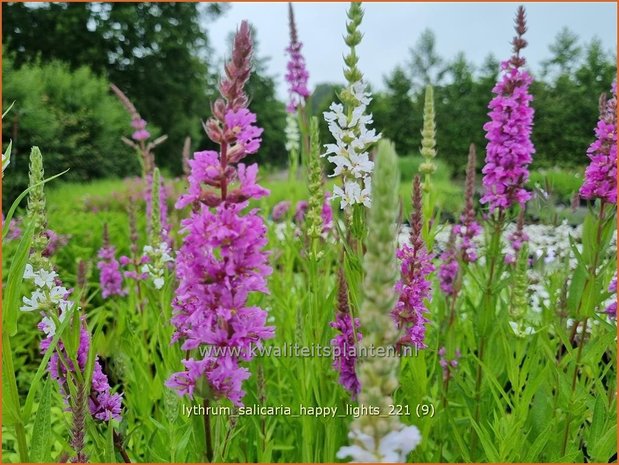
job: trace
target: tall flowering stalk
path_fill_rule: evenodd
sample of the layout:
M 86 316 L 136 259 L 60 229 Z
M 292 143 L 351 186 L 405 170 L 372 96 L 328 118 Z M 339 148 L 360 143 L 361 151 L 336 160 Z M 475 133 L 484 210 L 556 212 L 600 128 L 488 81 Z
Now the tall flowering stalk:
M 358 28 L 362 22 L 363 12 L 360 3 L 351 3 L 348 13 L 347 34 L 344 41 L 350 50 L 344 60 L 346 67 L 343 73 L 349 85 L 340 93 L 341 103 L 332 103 L 324 116 L 335 143 L 325 144 L 326 151 L 323 155 L 336 166 L 330 177 L 341 177 L 341 185 L 334 186 L 333 197 L 340 199 L 340 208 L 345 209 L 360 205 L 371 207 L 371 176 L 374 166 L 369 154 L 370 147 L 380 139 L 380 135 L 368 127 L 372 122 L 372 114 L 366 114 L 366 110 L 371 100 L 371 96 L 363 79 L 363 75 L 357 67 L 358 59 L 356 48 L 361 41 L 362 35 Z
M 423 178 L 422 186 L 424 194 L 423 197 L 423 238 L 428 243 L 428 247 L 432 249 L 435 235 L 431 230 L 433 224 L 439 223 L 433 219 L 434 209 L 434 199 L 435 195 L 431 185 L 431 176 L 436 170 L 436 164 L 434 161 L 437 153 L 436 148 L 436 130 L 433 87 L 429 85 L 425 89 L 425 94 L 423 118 L 423 127 L 421 132 L 422 138 L 420 152 L 424 160 L 419 167 L 419 171 Z
M 148 257 L 148 261 L 142 265 L 141 271 L 148 274 L 156 289 L 161 289 L 165 283 L 165 271 L 173 259 L 171 250 L 166 239 L 168 239 L 167 232 L 168 225 L 164 226 L 162 219 L 166 217 L 161 214 L 165 205 L 166 197 L 160 195 L 160 191 L 164 192 L 165 188 L 160 178 L 159 169 L 155 167 L 152 178 L 152 195 L 153 197 L 151 215 L 151 230 L 149 236 L 149 243 L 143 247 L 143 256 Z
M 519 5 L 514 26 L 516 33 L 512 41 L 513 55 L 509 60 L 501 63 L 502 76 L 493 89 L 495 96 L 489 104 L 490 121 L 484 125 L 487 140 L 485 164 L 482 170 L 484 192 L 480 202 L 488 205 L 490 222 L 494 228 L 488 229 L 487 238 L 485 273 L 479 310 L 475 315 L 475 327 L 478 345 L 477 350 L 478 363 L 475 380 L 475 410 L 473 418 L 475 422 L 480 422 L 482 405 L 481 401 L 483 374 L 482 366 L 484 361 L 487 340 L 496 326 L 497 305 L 499 304 L 497 281 L 501 278 L 503 264 L 500 258 L 502 252 L 501 238 L 506 216 L 510 208 L 518 205 L 521 211 L 532 195 L 523 187 L 529 176 L 528 168 L 535 150 L 531 140 L 534 111 L 530 105 L 532 98 L 528 90 L 533 78 L 522 68 L 526 59 L 520 55 L 527 43 L 523 36 L 527 30 L 525 8 Z M 480 440 L 473 429 L 471 435 L 471 449 L 476 453 Z
M 570 287 L 568 301 L 577 302 L 571 309 L 571 317 L 575 320 L 570 335 L 570 343 L 574 344 L 578 338 L 576 357 L 574 364 L 571 388 L 570 402 L 576 392 L 578 374 L 581 369 L 582 357 L 586 337 L 577 338 L 578 333 L 586 336 L 589 321 L 603 304 L 602 297 L 607 292 L 616 292 L 616 276 L 607 287 L 601 278 L 601 271 L 604 266 L 616 267 L 614 263 L 604 262 L 612 235 L 616 228 L 616 204 L 617 136 L 617 118 L 616 79 L 612 84 L 612 97 L 607 100 L 603 95 L 600 101 L 600 118 L 595 130 L 596 139 L 590 146 L 587 152 L 591 162 L 585 172 L 585 178 L 579 194 L 588 200 L 598 200 L 596 209 L 589 212 L 584 221 L 581 252 L 577 257 L 578 263 Z M 566 453 L 573 414 L 568 410 L 563 440 L 562 453 Z M 616 312 L 616 304 L 607 309 L 608 313 Z
M 251 73 L 252 41 L 248 22 L 243 21 L 235 36 L 231 60 L 225 66 L 225 75 L 219 86 L 222 98 L 217 99 L 213 106 L 213 115 L 204 126 L 210 139 L 219 145 L 221 150 L 197 152 L 190 162 L 189 191 L 178 199 L 176 208 L 192 205 L 192 214 L 182 222 L 184 237 L 176 262 L 176 273 L 179 283 L 176 293 L 172 323 L 175 328 L 173 341 L 182 342 L 182 349 L 188 352 L 182 363 L 186 369 L 172 375 L 165 384 L 182 395 L 198 396 L 208 401 L 227 398 L 236 405 L 242 405 L 243 391 L 241 383 L 250 376 L 249 370 L 240 364 L 252 359 L 252 347 L 273 336 L 274 328 L 266 325 L 266 310 L 247 304 L 248 296 L 254 292 L 266 293 L 266 278 L 271 272 L 266 251 L 266 226 L 256 210 L 243 213 L 249 200 L 263 197 L 269 192 L 256 184 L 257 164 L 246 166 L 240 160 L 260 149 L 262 129 L 256 126 L 256 115 L 247 110 L 248 98 L 243 89 Z M 208 348 L 213 346 L 230 349 L 211 354 Z M 212 455 L 207 437 L 207 457 Z
M 84 441 L 83 417 L 85 408 L 84 394 L 83 390 L 87 389 L 89 393 L 88 407 L 93 419 L 100 421 L 120 420 L 122 394 L 112 394 L 110 385 L 96 358 L 94 364 L 94 373 L 90 387 L 86 386 L 83 381 L 90 350 L 90 334 L 87 328 L 84 315 L 80 315 L 80 310 L 70 298 L 72 291 L 66 288 L 52 266 L 51 262 L 42 253 L 46 246 L 44 228 L 46 222 L 45 199 L 42 182 L 44 178 L 42 156 L 39 148 L 35 147 L 31 151 L 30 166 L 30 186 L 39 185 L 30 191 L 28 206 L 28 217 L 33 224 L 34 236 L 29 262 L 26 266 L 23 277 L 25 281 L 31 282 L 34 290 L 29 297 L 24 296 L 20 310 L 24 312 L 39 312 L 41 319 L 37 326 L 44 335 L 39 347 L 44 355 L 49 350 L 53 350 L 47 367 L 50 377 L 57 382 L 69 411 L 73 413 L 74 424 L 71 442 L 75 450 L 77 461 L 84 461 L 86 457 L 83 451 Z M 73 328 L 51 348 L 57 331 L 63 324 Z
M 486 149 L 486 163 L 482 171 L 484 175 L 483 179 L 484 191 L 481 202 L 487 204 L 490 212 L 506 210 L 515 204 L 523 205 L 531 198 L 531 194 L 523 188 L 529 177 L 528 165 L 532 162 L 532 155 L 535 151 L 531 139 L 534 111 L 530 104 L 533 98 L 528 91 L 533 78 L 523 68 L 526 59 L 520 55 L 522 49 L 526 47 L 527 43 L 523 36 L 527 29 L 524 7 L 520 6 L 517 13 L 515 29 L 517 34 L 512 41 L 514 55 L 507 61 L 501 63 L 502 77 L 493 89 L 495 96 L 490 103 L 490 121 L 484 125 L 488 142 Z
M 135 150 L 139 156 L 138 158 L 141 165 L 143 176 L 152 172 L 155 166 L 153 150 L 167 139 L 167 135 L 161 136 L 152 141 L 147 142 L 151 135 L 149 131 L 146 129 L 147 123 L 141 116 L 132 102 L 116 85 L 111 84 L 110 87 L 131 118 L 131 126 L 134 131 L 130 139 L 123 137 L 123 142 Z
M 306 228 L 307 234 L 312 242 L 312 249 L 315 253 L 316 239 L 327 234 L 332 225 L 332 212 L 330 202 L 324 190 L 323 177 L 319 155 L 320 147 L 318 118 L 312 117 L 310 124 L 310 146 L 311 148 L 308 161 L 307 171 L 309 198 L 306 217 Z
M 481 233 L 481 226 L 477 223 L 474 204 L 474 200 L 476 169 L 476 152 L 475 145 L 471 144 L 469 150 L 466 172 L 465 191 L 465 206 L 460 218 L 460 223 L 454 226 L 454 231 L 459 241 L 459 245 L 461 260 L 465 263 L 477 262 L 477 248 L 474 242 L 475 238 Z
M 289 100 L 286 108 L 287 112 L 285 135 L 286 133 L 286 149 L 289 154 L 289 180 L 295 180 L 299 161 L 299 154 L 304 153 L 309 157 L 309 124 L 306 106 L 310 93 L 307 84 L 309 76 L 306 66 L 304 57 L 301 51 L 303 43 L 299 42 L 292 3 L 288 3 L 288 8 L 290 39 L 289 45 L 286 49 L 289 59 L 287 66 L 287 72 L 285 76 L 289 89 Z M 303 137 L 303 147 L 300 146 Z
M 454 298 L 459 291 L 457 283 L 457 279 L 459 271 L 458 259 L 455 241 L 455 225 L 451 230 L 446 248 L 440 256 L 441 263 L 438 274 L 441 291 L 449 298 Z
M 331 344 L 334 350 L 334 356 L 333 367 L 339 374 L 339 383 L 350 393 L 352 398 L 355 399 L 360 391 L 360 383 L 356 371 L 356 356 L 357 344 L 362 338 L 362 334 L 358 330 L 360 323 L 359 318 L 354 318 L 351 313 L 348 294 L 348 287 L 341 268 L 338 274 L 338 303 L 335 321 L 331 322 L 330 326 L 337 330 L 338 334 L 331 340 Z
M 600 100 L 600 117 L 595 129 L 596 140 L 589 146 L 587 153 L 590 163 L 585 172 L 585 178 L 579 192 L 582 197 L 590 200 L 599 199 L 604 202 L 617 204 L 617 105 L 616 80 L 612 82 L 611 97 L 608 101 L 604 95 Z
M 290 57 L 287 66 L 287 73 L 285 77 L 289 85 L 289 101 L 287 107 L 288 113 L 294 113 L 300 106 L 304 106 L 310 95 L 307 85 L 309 74 L 306 68 L 304 56 L 301 51 L 303 45 L 299 41 L 296 27 L 292 3 L 288 3 L 288 7 L 289 21 L 290 43 L 286 50 Z
M 425 161 L 419 167 L 419 172 L 424 176 L 424 180 L 423 184 L 424 192 L 429 193 L 431 190 L 431 176 L 436 170 L 436 165 L 433 160 L 436 156 L 436 128 L 434 108 L 433 87 L 428 85 L 425 91 L 425 95 L 423 121 L 423 128 L 421 132 L 422 138 L 420 152 Z
M 412 197 L 413 211 L 411 218 L 410 246 L 405 243 L 397 252 L 397 258 L 401 260 L 401 277 L 395 288 L 399 297 L 397 302 L 391 313 L 394 322 L 403 333 L 398 341 L 398 346 L 412 346 L 418 349 L 425 348 L 425 333 L 427 320 L 426 316 L 427 312 L 426 302 L 431 299 L 431 283 L 429 276 L 434 270 L 432 263 L 432 258 L 427 249 L 422 236 L 423 222 L 422 186 L 419 176 L 415 176 L 413 183 L 413 193 Z
M 396 258 L 396 235 L 398 211 L 398 191 L 399 177 L 396 154 L 392 145 L 384 141 L 379 144 L 372 206 L 369 216 L 367 247 L 363 265 L 365 270 L 364 299 L 360 313 L 360 319 L 365 331 L 360 344 L 368 348 L 389 347 L 398 341 L 398 331 L 391 321 L 389 313 L 396 302 L 397 297 L 394 291 L 398 273 Z M 380 415 L 363 415 L 353 421 L 349 435 L 352 445 L 343 447 L 337 453 L 337 458 L 351 457 L 354 462 L 405 462 L 409 452 L 419 444 L 421 438 L 417 427 L 403 425 L 397 416 L 388 416 L 389 406 L 393 404 L 393 393 L 398 386 L 399 358 L 393 353 L 384 356 L 369 356 L 358 361 L 358 374 L 361 385 L 359 404 L 380 408 Z

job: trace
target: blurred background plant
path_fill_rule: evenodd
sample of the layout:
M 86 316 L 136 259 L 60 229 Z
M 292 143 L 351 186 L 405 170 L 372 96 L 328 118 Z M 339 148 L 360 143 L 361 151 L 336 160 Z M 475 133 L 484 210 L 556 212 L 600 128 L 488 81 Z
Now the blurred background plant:
M 166 176 L 182 174 L 181 152 L 185 138 L 191 136 L 192 148 L 211 148 L 199 122 L 205 118 L 216 90 L 218 62 L 209 39 L 208 27 L 231 7 L 222 3 L 59 3 L 27 4 L 14 2 L 3 4 L 3 109 L 15 101 L 15 106 L 3 122 L 3 149 L 12 138 L 14 161 L 8 169 L 3 190 L 6 206 L 24 186 L 26 168 L 25 155 L 33 143 L 45 147 L 46 165 L 51 172 L 72 168 L 61 182 L 97 179 L 138 173 L 128 149 L 119 142 L 128 119 L 108 92 L 107 83 L 114 82 L 130 97 L 158 136 L 162 127 L 169 138 L 157 151 L 156 162 Z M 498 72 L 498 60 L 490 54 L 481 65 L 474 65 L 463 51 L 452 57 L 441 56 L 437 50 L 437 38 L 433 31 L 426 28 L 412 44 L 409 56 L 402 56 L 400 62 L 385 75 L 383 89 L 371 91 L 374 97 L 368 109 L 374 116 L 375 125 L 393 142 L 400 157 L 419 154 L 425 85 L 434 86 L 438 171 L 448 167 L 448 176 L 463 177 L 469 143 L 486 146 L 482 126 L 486 119 L 486 106 Z M 561 171 L 572 166 L 578 170 L 588 163 L 585 154 L 598 113 L 595 97 L 606 91 L 615 71 L 616 52 L 605 50 L 600 40 L 584 41 L 566 27 L 556 35 L 531 89 L 537 116 L 533 140 L 537 150 L 532 169 L 532 183 L 550 175 L 560 202 L 571 196 L 572 186 L 566 189 Z M 268 57 L 259 50 L 260 31 L 252 31 L 256 42 L 254 70 L 247 89 L 252 98 L 249 109 L 260 115 L 265 137 L 257 161 L 275 171 L 286 167 L 285 132 L 285 103 L 276 97 L 277 78 L 267 70 Z M 322 117 L 343 83 L 318 83 L 314 87 L 309 113 L 319 116 L 322 141 L 326 141 L 328 132 Z M 401 166 L 402 177 L 408 179 L 406 161 Z M 539 169 L 551 169 L 551 175 L 534 173 Z

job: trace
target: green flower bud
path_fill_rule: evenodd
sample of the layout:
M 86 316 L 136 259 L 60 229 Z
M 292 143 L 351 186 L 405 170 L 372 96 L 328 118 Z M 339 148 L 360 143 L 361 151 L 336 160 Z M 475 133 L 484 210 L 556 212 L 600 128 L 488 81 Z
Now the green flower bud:
M 40 184 L 29 192 L 26 218 L 33 222 L 34 226 L 30 262 L 35 270 L 50 268 L 49 260 L 41 255 L 47 244 L 47 239 L 44 233 L 47 227 L 46 200 L 44 190 L 44 185 Z M 44 175 L 43 158 L 40 149 L 36 146 L 31 149 L 29 169 L 29 187 L 35 186 L 44 180 Z
M 398 269 L 396 260 L 397 236 L 397 223 L 399 211 L 399 177 L 397 157 L 392 143 L 384 140 L 379 142 L 374 175 L 372 203 L 368 218 L 368 234 L 363 265 L 365 278 L 363 288 L 364 298 L 359 314 L 364 334 L 360 344 L 367 349 L 371 347 L 387 349 L 395 344 L 398 334 L 390 315 L 397 298 L 394 287 L 398 278 Z M 382 414 L 388 414 L 388 405 L 392 403 L 392 395 L 397 385 L 398 357 L 393 353 L 387 353 L 381 357 L 377 356 L 358 359 L 358 370 L 361 386 L 359 397 L 359 403 L 379 407 Z M 392 419 L 375 416 L 361 417 L 358 423 L 359 429 L 372 431 L 371 436 L 384 436 L 392 426 Z M 397 422 L 397 418 L 393 417 L 393 422 Z
M 436 171 L 436 164 L 432 161 L 436 156 L 436 131 L 434 107 L 433 92 L 432 86 L 426 86 L 423 121 L 423 128 L 421 132 L 422 139 L 420 152 L 425 161 L 419 166 L 419 172 L 424 175 L 424 190 L 427 191 L 430 189 L 430 175 Z
M 152 175 L 151 194 L 151 213 L 150 224 L 151 228 L 150 233 L 149 242 L 151 246 L 156 247 L 160 244 L 161 240 L 162 227 L 161 224 L 161 214 L 160 197 L 161 181 L 159 169 L 155 168 Z
M 323 190 L 320 160 L 320 150 L 319 127 L 317 117 L 312 117 L 310 123 L 310 155 L 308 163 L 308 182 L 309 196 L 308 209 L 306 215 L 307 233 L 310 238 L 316 238 L 320 237 L 323 228 L 321 213 L 325 195 Z

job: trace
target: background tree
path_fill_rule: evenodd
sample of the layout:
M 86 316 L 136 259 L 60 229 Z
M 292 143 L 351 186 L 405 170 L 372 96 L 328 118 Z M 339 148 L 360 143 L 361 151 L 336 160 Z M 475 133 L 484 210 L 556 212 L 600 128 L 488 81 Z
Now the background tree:
M 200 120 L 206 117 L 215 84 L 209 62 L 211 54 L 206 33 L 201 26 L 220 15 L 224 7 L 217 3 L 181 3 L 48 3 L 33 5 L 13 3 L 3 5 L 3 39 L 8 51 L 14 52 L 14 65 L 17 69 L 27 62 L 59 60 L 69 64 L 72 69 L 87 65 L 97 74 L 106 75 L 130 97 L 146 120 L 165 131 L 170 138 L 159 148 L 157 162 L 175 173 L 180 173 L 180 149 L 186 136 L 198 137 L 201 131 Z
M 382 134 L 394 142 L 397 153 L 401 156 L 418 152 L 420 141 L 419 131 L 422 121 L 422 114 L 418 112 L 412 100 L 412 85 L 403 68 L 398 65 L 390 75 L 385 78 L 385 91 L 376 95 L 373 110 L 375 125 Z
M 410 49 L 410 59 L 409 66 L 411 80 L 415 89 L 423 89 L 427 85 L 437 86 L 441 83 L 445 73 L 444 61 L 438 54 L 436 50 L 436 38 L 434 32 L 429 29 L 425 29 L 421 34 L 414 47 Z
M 547 76 L 550 72 L 555 71 L 559 74 L 570 74 L 582 55 L 582 49 L 578 42 L 578 36 L 566 27 L 560 30 L 553 43 L 549 47 L 552 54 L 551 58 L 542 62 L 542 76 Z

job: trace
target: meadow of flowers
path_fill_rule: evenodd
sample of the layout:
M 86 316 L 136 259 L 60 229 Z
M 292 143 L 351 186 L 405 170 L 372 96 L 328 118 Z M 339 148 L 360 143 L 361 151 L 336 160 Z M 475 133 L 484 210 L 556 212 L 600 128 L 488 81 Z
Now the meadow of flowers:
M 501 76 L 489 95 L 485 148 L 471 145 L 467 166 L 462 168 L 464 200 L 454 222 L 445 221 L 440 210 L 433 89 L 427 87 L 422 129 L 421 165 L 401 196 L 398 156 L 373 122 L 368 106 L 373 99 L 358 63 L 357 47 L 363 39 L 363 5 L 351 3 L 345 21 L 344 88 L 323 116 L 329 128 L 328 144 L 321 144 L 318 119 L 309 115 L 308 74 L 291 4 L 287 74 L 290 91 L 286 132 L 289 167 L 285 189 L 264 180 L 252 156 L 261 151 L 261 115 L 250 112 L 245 86 L 252 72 L 253 41 L 248 21 L 238 26 L 204 130 L 216 149 L 183 153 L 184 178 L 163 178 L 153 155 L 166 136 L 152 139 L 146 119 L 119 87 L 111 89 L 128 111 L 127 143 L 141 162 L 142 177 L 77 189 L 54 189 L 63 173 L 45 173 L 45 147 L 31 148 L 29 188 L 12 204 L 3 220 L 2 403 L 3 462 L 616 462 L 616 334 L 616 291 L 617 115 L 616 82 L 608 82 L 608 93 L 600 98 L 600 115 L 586 155 L 590 161 L 573 203 L 586 211 L 579 225 L 532 223 L 526 207 L 553 208 L 544 192 L 526 188 L 535 151 L 531 136 L 536 120 L 529 88 L 534 78 L 526 69 L 526 13 L 518 7 L 511 55 L 501 63 Z M 10 145 L 3 155 L 3 176 L 10 176 Z

